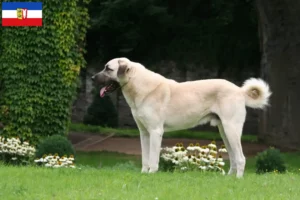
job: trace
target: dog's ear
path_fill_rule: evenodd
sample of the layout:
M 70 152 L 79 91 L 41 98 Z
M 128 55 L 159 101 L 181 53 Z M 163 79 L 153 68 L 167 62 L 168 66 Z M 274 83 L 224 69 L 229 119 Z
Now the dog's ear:
M 130 69 L 128 66 L 128 64 L 127 60 L 123 59 L 119 59 L 118 62 L 119 66 L 117 74 L 118 77 L 121 77 L 125 75 Z

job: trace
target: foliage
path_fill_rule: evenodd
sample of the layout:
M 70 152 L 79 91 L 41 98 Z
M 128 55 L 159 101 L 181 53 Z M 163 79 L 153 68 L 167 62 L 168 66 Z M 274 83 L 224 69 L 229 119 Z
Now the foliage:
M 166 147 L 162 149 L 160 159 L 162 161 L 160 164 L 161 170 L 166 171 L 175 171 L 173 170 L 186 171 L 196 170 L 203 171 L 218 171 L 225 175 L 225 172 L 223 168 L 225 164 L 222 157 L 222 153 L 227 152 L 223 144 L 218 151 L 215 141 L 213 141 L 206 146 L 200 146 L 198 142 L 195 146 L 192 142 L 186 149 L 183 145 L 179 143 L 174 146 L 170 148 Z
M 21 165 L 25 165 L 30 164 L 34 156 L 35 152 L 36 151 L 34 146 L 32 146 L 26 141 L 21 142 L 19 138 L 5 138 L 0 136 L 0 160 L 7 164 Z
M 112 101 L 109 96 L 100 97 L 99 92 L 96 88 L 95 92 L 94 99 L 91 105 L 90 105 L 84 118 L 84 124 L 93 125 L 98 125 L 108 127 L 117 127 L 118 125 L 118 114 L 116 109 Z
M 183 63 L 188 62 L 210 62 L 217 63 L 220 67 L 220 74 L 226 69 L 230 67 L 234 70 L 238 69 L 240 70 L 249 65 L 259 66 L 259 44 L 258 40 L 256 15 L 252 0 L 234 0 L 229 2 L 224 0 L 192 0 L 188 1 L 176 0 L 169 1 L 157 0 L 146 0 L 142 1 L 134 0 L 104 0 L 102 1 L 92 0 L 90 7 L 90 13 L 92 25 L 87 37 L 88 47 L 93 53 L 89 54 L 89 58 L 97 56 L 105 60 L 111 59 L 113 57 L 126 56 L 134 59 L 152 62 L 157 60 L 170 59 Z
M 270 148 L 258 154 L 256 158 L 256 173 L 260 174 L 270 172 L 277 172 L 282 173 L 286 171 L 286 167 L 283 159 L 281 154 L 279 150 L 274 148 Z
M 36 158 L 41 158 L 45 155 L 49 155 L 49 154 L 53 155 L 56 154 L 61 157 L 64 156 L 69 156 L 73 155 L 74 157 L 75 152 L 73 147 L 71 143 L 66 137 L 59 135 L 53 135 L 51 136 L 46 138 L 39 144 L 38 145 L 36 151 Z
M 49 155 L 45 155 L 41 158 L 37 159 L 34 160 L 35 163 L 41 164 L 46 167 L 57 168 L 63 168 L 61 167 L 68 168 L 75 168 L 75 166 L 73 162 L 74 160 L 74 156 L 72 155 L 68 157 L 69 156 L 63 156 L 61 157 L 56 154 L 52 155 L 51 154 Z
M 3 133 L 6 137 L 18 136 L 22 139 L 37 143 L 39 139 L 46 136 L 55 134 L 64 135 L 68 133 L 69 118 L 72 101 L 75 94 L 77 81 L 80 68 L 86 65 L 83 55 L 85 53 L 84 46 L 85 36 L 89 18 L 86 6 L 90 0 L 71 0 L 67 1 L 53 0 L 43 0 L 43 27 L 9 27 L 1 28 L 0 46 L 1 51 L 0 58 L 1 89 L 0 94 L 0 120 L 5 126 Z

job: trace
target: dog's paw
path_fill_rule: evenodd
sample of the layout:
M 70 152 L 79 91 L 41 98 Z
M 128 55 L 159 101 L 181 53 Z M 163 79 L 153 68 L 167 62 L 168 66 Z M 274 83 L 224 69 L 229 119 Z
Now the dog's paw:
M 141 173 L 148 173 L 149 171 L 149 167 L 142 167 Z
M 158 167 L 155 167 L 151 168 L 150 166 L 149 173 L 154 173 L 158 171 Z

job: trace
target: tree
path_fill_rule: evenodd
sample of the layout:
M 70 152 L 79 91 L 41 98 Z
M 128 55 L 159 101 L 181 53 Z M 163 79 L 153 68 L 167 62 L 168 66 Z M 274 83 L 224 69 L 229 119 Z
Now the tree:
M 300 59 L 299 55 L 300 49 L 300 0 L 256 0 L 258 12 L 262 58 L 261 63 L 263 78 L 269 82 L 271 89 L 273 93 L 271 97 L 271 105 L 266 111 L 262 113 L 261 124 L 259 138 L 272 145 L 300 149 L 300 107 L 299 103 L 300 97 Z
M 2 134 L 7 137 L 17 136 L 24 140 L 29 140 L 33 143 L 38 141 L 42 137 L 55 134 L 64 135 L 68 133 L 68 127 L 70 116 L 71 104 L 75 95 L 76 87 L 80 68 L 85 65 L 85 61 L 83 57 L 84 50 L 83 46 L 88 22 L 88 14 L 86 6 L 90 0 L 70 0 L 66 1 L 54 0 L 43 0 L 43 27 L 5 27 L 1 28 L 0 46 L 1 51 L 0 58 L 1 89 L 0 110 L 0 120 L 5 126 Z

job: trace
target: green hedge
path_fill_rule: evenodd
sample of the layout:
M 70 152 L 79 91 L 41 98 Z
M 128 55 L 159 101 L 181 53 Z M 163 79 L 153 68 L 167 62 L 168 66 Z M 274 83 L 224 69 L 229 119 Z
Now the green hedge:
M 56 134 L 63 135 L 67 133 L 70 119 L 70 110 L 73 99 L 75 95 L 78 76 L 81 67 L 85 66 L 84 53 L 84 41 L 89 19 L 87 7 L 89 0 L 70 0 L 66 1 L 56 0 L 43 0 L 43 27 L 2 27 L 0 41 L 1 52 L 0 57 L 1 90 L 0 97 L 0 120 L 5 126 L 3 134 L 7 136 L 17 136 L 35 143 L 42 137 Z

